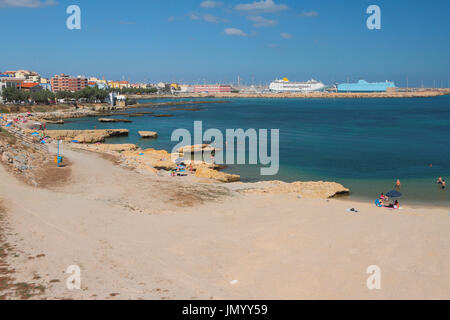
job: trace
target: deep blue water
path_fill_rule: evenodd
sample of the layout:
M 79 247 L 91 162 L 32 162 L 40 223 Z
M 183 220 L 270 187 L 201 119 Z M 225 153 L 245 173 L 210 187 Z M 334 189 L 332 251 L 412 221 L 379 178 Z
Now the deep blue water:
M 170 141 L 172 131 L 178 128 L 192 129 L 194 120 L 202 120 L 204 129 L 217 128 L 221 130 L 241 128 L 245 130 L 251 128 L 280 129 L 280 170 L 277 176 L 261 177 L 257 166 L 230 166 L 227 171 L 241 174 L 243 180 L 252 181 L 264 179 L 289 181 L 304 180 L 328 180 L 340 182 L 352 190 L 352 197 L 362 197 L 374 199 L 378 193 L 390 191 L 396 180 L 401 179 L 404 201 L 450 205 L 449 191 L 440 190 L 435 182 L 439 176 L 450 179 L 450 96 L 419 99 L 233 99 L 223 104 L 208 104 L 197 106 L 201 111 L 172 111 L 170 106 L 157 109 L 154 113 L 173 114 L 173 118 L 157 118 L 149 116 L 132 118 L 133 124 L 102 124 L 97 122 L 96 118 L 76 119 L 68 121 L 62 126 L 53 125 L 52 128 L 78 129 L 99 128 L 130 128 L 130 137 L 110 139 L 109 143 L 135 143 L 143 148 L 170 149 L 177 143 Z M 158 131 L 158 140 L 141 140 L 138 134 L 139 130 Z M 134 109 L 126 112 L 139 112 L 143 109 Z

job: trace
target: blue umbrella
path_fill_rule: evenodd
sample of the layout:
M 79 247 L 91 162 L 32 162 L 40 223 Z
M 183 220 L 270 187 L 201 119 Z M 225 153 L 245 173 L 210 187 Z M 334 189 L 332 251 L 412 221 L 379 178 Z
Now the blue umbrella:
M 180 164 L 186 160 L 183 158 L 179 158 L 175 160 L 175 162 L 176 164 Z
M 397 191 L 393 190 L 389 192 L 386 195 L 387 197 L 392 198 L 398 198 L 402 197 L 402 193 L 401 193 Z

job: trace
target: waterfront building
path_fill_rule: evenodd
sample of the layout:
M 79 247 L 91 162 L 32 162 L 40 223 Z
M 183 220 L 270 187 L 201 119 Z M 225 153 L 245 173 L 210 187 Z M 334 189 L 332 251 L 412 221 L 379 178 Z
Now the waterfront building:
M 194 92 L 194 87 L 189 85 L 180 85 L 180 93 L 190 93 Z
M 39 83 L 33 82 L 22 82 L 17 85 L 17 89 L 18 88 L 24 91 L 31 92 L 37 92 L 43 90 L 43 88 Z
M 21 83 L 22 85 L 23 81 L 22 79 L 18 79 L 10 76 L 1 76 L 0 79 L 0 103 L 3 103 L 2 91 L 7 88 L 17 88 Z
M 360 80 L 356 83 L 347 83 L 339 84 L 337 88 L 338 92 L 380 92 L 395 91 L 396 87 L 394 83 L 389 81 L 381 82 L 370 83 L 364 80 Z
M 51 85 L 53 92 L 64 91 L 69 91 L 74 92 L 79 91 L 87 87 L 88 85 L 88 79 L 84 77 L 73 77 L 63 74 L 59 74 L 61 75 L 55 75 L 51 80 Z
M 127 81 L 111 81 L 107 84 L 109 84 L 110 88 L 114 89 L 118 89 L 129 88 L 131 87 L 130 83 Z
M 103 90 L 109 88 L 108 81 L 107 81 L 103 79 L 99 79 L 95 77 L 90 77 L 88 81 L 88 86 L 93 87 L 97 86 L 98 88 Z
M 220 85 L 216 84 L 218 85 L 195 85 L 194 88 L 194 93 L 231 93 L 232 89 L 232 86 L 230 85 Z
M 49 82 L 47 83 L 40 83 L 40 86 L 45 90 L 52 91 L 52 88 L 50 83 Z
M 8 71 L 4 72 L 4 74 L 9 76 L 15 78 L 32 82 L 37 82 L 39 83 L 41 78 L 39 74 L 36 72 L 31 71 L 27 70 L 19 70 L 15 71 Z

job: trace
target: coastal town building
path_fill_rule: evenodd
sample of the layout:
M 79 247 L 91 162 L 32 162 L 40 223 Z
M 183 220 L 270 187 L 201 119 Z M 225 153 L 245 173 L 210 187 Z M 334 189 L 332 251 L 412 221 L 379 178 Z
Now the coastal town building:
M 195 86 L 194 87 L 194 93 L 231 93 L 232 91 L 232 86 L 230 85 L 197 85 Z
M 5 75 L 9 77 L 20 79 L 25 81 L 34 82 L 40 82 L 41 76 L 36 72 L 31 71 L 27 70 L 19 70 L 15 71 L 7 71 L 2 74 Z
M 91 87 L 97 87 L 100 89 L 107 89 L 109 88 L 108 81 L 107 81 L 104 79 L 99 79 L 95 77 L 90 77 L 88 81 L 88 85 Z
M 118 89 L 129 88 L 131 87 L 130 83 L 127 81 L 109 81 L 108 83 L 110 87 L 110 88 L 114 89 Z
M 40 86 L 45 90 L 52 91 L 50 80 L 46 78 L 41 77 Z
M 39 83 L 31 82 L 22 82 L 17 85 L 17 89 L 18 88 L 24 91 L 31 92 L 37 92 L 43 90 L 43 88 Z
M 68 75 L 62 74 L 58 75 L 56 75 L 51 79 L 51 83 L 52 91 L 54 92 L 65 91 L 69 91 L 74 92 L 79 91 L 87 87 L 88 85 L 88 79 L 84 77 L 72 77 Z
M 180 85 L 180 93 L 192 93 L 194 91 L 194 87 L 189 85 Z
M 150 87 L 147 84 L 143 83 L 135 83 L 130 85 L 131 88 L 140 89 L 146 89 Z
M 4 89 L 9 88 L 16 88 L 22 84 L 23 82 L 23 80 L 8 76 L 5 75 L 1 76 L 0 77 L 0 103 L 4 103 L 2 93 Z

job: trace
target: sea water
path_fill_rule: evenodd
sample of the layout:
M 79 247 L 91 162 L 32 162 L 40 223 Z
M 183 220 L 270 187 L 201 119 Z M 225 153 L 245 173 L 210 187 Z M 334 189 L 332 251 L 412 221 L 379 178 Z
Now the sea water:
M 351 189 L 351 197 L 370 200 L 374 200 L 380 193 L 392 190 L 397 178 L 402 181 L 403 202 L 440 205 L 445 206 L 450 204 L 449 191 L 441 189 L 435 182 L 440 175 L 450 180 L 450 96 L 428 98 L 402 99 L 228 99 L 225 103 L 178 106 L 166 106 L 157 108 L 131 109 L 126 112 L 153 111 L 157 114 L 172 114 L 172 118 L 159 118 L 148 115 L 130 118 L 134 123 L 99 123 L 96 118 L 70 119 L 63 125 L 50 125 L 51 129 L 80 129 L 125 128 L 130 130 L 130 136 L 108 139 L 107 143 L 135 143 L 141 147 L 171 150 L 178 143 L 170 141 L 173 130 L 183 128 L 193 131 L 193 121 L 203 121 L 203 130 L 218 128 L 225 134 L 225 129 L 280 129 L 280 170 L 276 176 L 260 176 L 260 166 L 238 165 L 229 166 L 225 171 L 240 174 L 243 181 L 278 180 L 289 182 L 300 180 L 336 181 Z M 140 139 L 139 130 L 157 131 L 160 137 L 154 140 Z M 163 102 L 172 100 L 144 100 L 140 102 Z M 175 110 L 184 107 L 198 111 Z M 115 118 L 127 118 L 122 115 Z

